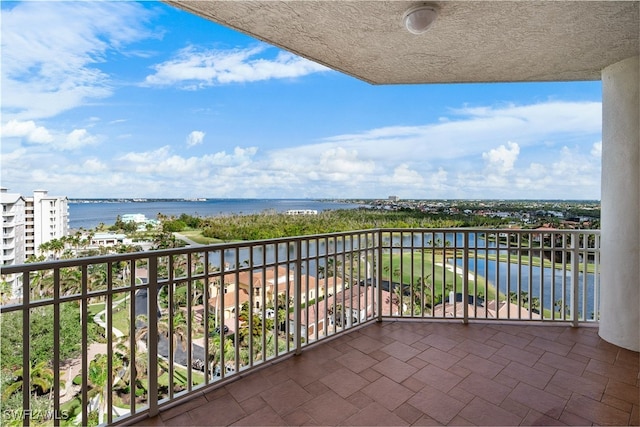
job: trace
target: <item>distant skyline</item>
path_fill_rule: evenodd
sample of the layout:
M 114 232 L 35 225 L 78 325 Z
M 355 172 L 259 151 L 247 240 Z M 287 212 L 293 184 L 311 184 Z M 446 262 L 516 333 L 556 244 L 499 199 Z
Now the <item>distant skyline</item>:
M 582 82 L 374 86 L 159 2 L 102 1 L 76 2 L 1 2 L 1 185 L 14 193 L 31 194 L 36 188 L 72 198 L 304 198 L 375 199 L 395 195 L 405 199 L 600 199 L 602 101 L 600 81 Z

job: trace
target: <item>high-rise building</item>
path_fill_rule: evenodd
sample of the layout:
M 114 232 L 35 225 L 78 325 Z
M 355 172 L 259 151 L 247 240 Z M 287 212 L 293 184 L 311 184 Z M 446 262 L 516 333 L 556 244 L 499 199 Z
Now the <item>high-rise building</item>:
M 30 256 L 39 254 L 38 249 L 43 243 L 66 236 L 68 232 L 68 197 L 50 196 L 46 190 L 35 190 L 33 196 L 28 197 L 15 193 L 9 193 L 6 188 L 0 188 L 0 200 L 2 204 L 3 233 L 2 238 L 2 265 L 22 264 Z M 3 277 L 2 281 L 11 284 L 13 294 L 19 291 L 19 281 L 17 277 Z
M 58 239 L 67 235 L 69 231 L 68 220 L 68 201 L 67 197 L 55 196 L 49 196 L 47 191 L 43 190 L 35 190 L 32 197 L 25 197 L 26 220 L 25 233 L 26 231 L 25 248 L 26 256 L 37 255 L 40 245 L 54 239 Z

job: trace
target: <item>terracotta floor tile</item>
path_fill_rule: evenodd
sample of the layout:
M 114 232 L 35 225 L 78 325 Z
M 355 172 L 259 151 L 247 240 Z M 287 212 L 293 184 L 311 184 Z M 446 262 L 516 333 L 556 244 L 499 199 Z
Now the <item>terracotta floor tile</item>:
M 568 354 L 572 347 L 568 345 L 563 344 L 538 336 L 536 336 L 527 348 L 530 347 L 538 348 L 558 354 L 562 356 L 566 356 Z
M 165 421 L 183 413 L 187 412 L 191 409 L 196 408 L 202 405 L 205 405 L 209 401 L 203 396 L 198 396 L 191 399 L 178 406 L 172 407 L 165 411 L 160 414 L 163 420 Z M 226 390 L 222 390 L 220 394 L 227 394 Z
M 490 358 L 497 350 L 496 348 L 487 345 L 480 342 L 475 341 L 467 339 L 457 345 L 455 348 L 464 351 L 468 353 L 473 354 L 486 359 Z
M 310 415 L 305 412 L 300 408 L 294 411 L 289 413 L 282 416 L 285 425 L 293 426 L 314 425 L 320 425 L 316 421 L 311 418 Z
M 370 382 L 373 382 L 380 378 L 382 375 L 381 373 L 371 368 L 368 368 L 360 373 L 359 375 L 364 379 Z
M 533 411 L 531 408 L 508 397 L 503 400 L 503 401 L 499 406 L 502 408 L 519 416 L 522 418 L 525 418 L 529 412 Z
M 287 369 L 279 375 L 285 375 L 290 379 L 294 379 L 300 386 L 304 386 L 321 378 L 326 375 L 326 370 L 323 369 L 321 365 L 308 356 L 303 354 L 304 357 L 297 357 L 287 361 Z M 272 380 L 270 376 L 268 380 Z M 284 382 L 282 381 L 274 381 L 277 382 Z
M 617 355 L 617 349 L 603 349 L 596 347 L 586 345 L 578 341 L 571 350 L 571 353 L 579 354 L 587 357 L 598 360 L 608 363 L 613 364 L 616 359 Z
M 416 422 L 411 425 L 415 426 L 440 426 L 444 425 L 440 422 L 432 418 L 425 415 L 421 416 Z
M 411 424 L 393 412 L 376 403 L 372 403 L 372 404 L 355 414 L 346 419 L 342 425 L 351 426 L 403 426 Z
M 569 373 L 577 375 L 581 375 L 586 367 L 588 362 L 581 362 L 562 356 L 549 352 L 545 352 L 539 359 L 537 363 L 542 363 L 551 367 L 568 372 Z M 538 365 L 536 364 L 534 368 Z
M 193 409 L 188 412 L 191 417 L 193 425 L 202 426 L 212 426 L 229 425 L 248 415 L 234 399 L 231 395 L 226 395 Z
M 630 418 L 630 425 L 636 426 L 640 426 L 640 406 L 638 405 L 633 405 L 633 407 Z
M 602 384 L 577 375 L 574 375 L 561 370 L 558 370 L 549 383 L 571 391 L 591 398 L 598 401 L 602 398 L 605 388 Z
M 435 347 L 431 347 L 416 356 L 429 363 L 437 366 L 443 369 L 447 369 L 461 359 L 456 356 L 450 354 Z
M 511 388 L 491 380 L 474 372 L 461 381 L 458 387 L 466 391 L 484 399 L 486 401 L 498 405 L 507 397 L 512 390 Z
M 441 424 L 447 424 L 464 408 L 465 404 L 454 398 L 434 388 L 427 386 L 410 398 L 407 402 L 423 413 Z
M 576 426 L 588 426 L 592 424 L 592 421 L 588 420 L 570 412 L 565 409 L 559 419 L 559 420 L 567 425 Z
M 479 342 L 484 343 L 488 340 L 493 338 L 497 333 L 495 329 L 487 327 L 487 325 L 482 324 L 478 324 L 468 323 L 463 328 L 459 328 L 457 331 L 458 334 L 466 339 L 470 339 Z
M 452 349 L 458 345 L 458 341 L 446 337 L 438 334 L 432 334 L 420 340 L 421 342 L 441 350 L 447 352 Z
M 320 379 L 321 382 L 335 392 L 344 398 L 346 398 L 357 391 L 368 385 L 369 381 L 354 373 L 346 368 L 343 368 Z
M 610 380 L 606 386 L 604 393 L 620 399 L 635 405 L 640 405 L 640 391 L 638 387 L 634 385 L 629 384 L 620 382 L 615 380 Z
M 519 383 L 510 394 L 509 397 L 514 400 L 531 408 L 536 410 L 541 413 L 557 419 L 561 414 L 566 404 L 567 400 L 524 383 Z
M 396 382 L 399 383 L 412 376 L 416 371 L 415 367 L 393 357 L 390 357 L 371 367 L 377 371 Z
M 280 415 L 290 412 L 312 398 L 312 396 L 293 380 L 290 380 L 283 383 L 279 384 L 264 392 L 260 396 Z
M 412 331 L 407 328 L 403 327 L 391 333 L 387 336 L 401 343 L 408 345 L 410 345 L 422 339 L 423 335 Z
M 407 361 L 408 364 L 412 366 L 418 370 L 429 364 L 428 362 L 418 357 L 415 357 Z
M 315 421 L 322 425 L 339 425 L 346 419 L 352 415 L 358 413 L 360 409 L 334 392 L 330 390 L 325 393 L 304 403 L 304 411 L 308 413 Z
M 566 425 L 564 422 L 540 413 L 534 410 L 531 410 L 522 421 L 521 424 L 523 426 L 561 426 Z
M 251 375 L 229 384 L 224 388 L 233 396 L 236 401 L 241 402 L 244 400 L 257 395 L 273 386 L 269 380 L 257 375 Z
M 505 324 L 464 324 L 440 322 L 410 322 L 396 321 L 372 324 L 303 351 L 301 355 L 285 359 L 215 389 L 209 390 L 138 425 L 426 425 L 538 425 L 639 424 L 638 354 L 606 343 L 597 336 L 597 329 Z
M 374 382 L 363 388 L 362 392 L 373 399 L 379 404 L 392 411 L 404 403 L 415 394 L 413 391 L 383 376 Z
M 538 360 L 541 356 L 533 352 L 524 350 L 520 348 L 509 345 L 511 344 L 507 344 L 502 347 L 496 351 L 495 355 L 497 355 L 509 360 L 518 362 L 528 366 L 533 366 Z
M 597 360 L 591 359 L 586 368 L 587 371 L 590 371 L 617 381 L 633 385 L 635 385 L 637 380 L 637 370 L 635 376 L 630 374 L 629 368 L 621 366 L 616 366 L 603 362 Z
M 346 400 L 352 404 L 360 409 L 361 409 L 367 406 L 374 401 L 373 399 L 360 391 L 357 392 L 349 396 Z
M 631 413 L 633 408 L 633 404 L 617 398 L 610 395 L 604 394 L 600 400 L 600 402 L 613 407 L 621 410 L 628 413 Z
M 468 403 L 476 397 L 476 395 L 469 392 L 462 387 L 460 383 L 447 392 L 448 395 L 464 403 Z
M 413 377 L 428 385 L 446 393 L 447 392 L 461 381 L 462 381 L 462 378 L 448 371 L 441 369 L 434 365 L 428 365 L 415 373 Z
M 417 392 L 423 388 L 426 384 L 419 380 L 414 377 L 410 377 L 401 383 L 404 387 L 405 387 L 415 392 Z
M 307 391 L 311 396 L 315 397 L 327 392 L 329 389 L 329 387 L 320 381 L 316 381 L 312 383 L 311 383 L 304 387 L 305 391 Z
M 458 427 L 459 426 L 474 426 L 475 424 L 470 421 L 459 415 L 456 415 L 451 421 L 449 424 L 450 425 Z
M 337 362 L 356 373 L 362 372 L 363 370 L 372 366 L 378 362 L 377 360 L 372 358 L 366 354 L 358 350 L 354 349 L 347 352 L 336 358 Z
M 640 368 L 640 353 L 631 351 L 626 349 L 619 349 L 616 360 L 613 365 L 628 367 L 637 370 Z
M 630 418 L 630 414 L 610 406 L 581 395 L 574 394 L 566 406 L 566 411 L 571 412 L 589 420 L 598 425 L 613 425 L 615 426 L 628 425 Z
M 368 336 L 363 335 L 350 341 L 349 340 L 349 345 L 357 349 L 366 354 L 368 354 L 376 350 L 378 350 L 386 345 Z
M 285 422 L 282 417 L 275 412 L 270 406 L 266 406 L 235 422 L 231 425 L 238 426 L 281 426 L 285 424 Z
M 402 342 L 395 342 L 390 344 L 389 344 L 381 349 L 382 351 L 399 360 L 405 362 L 421 353 L 420 351 L 414 348 L 409 345 Z
M 423 413 L 408 403 L 404 403 L 397 408 L 393 412 L 408 424 L 412 424 L 414 423 L 423 416 Z
M 505 368 L 504 366 L 486 359 L 477 356 L 473 354 L 469 354 L 454 365 L 465 368 L 471 371 L 471 372 L 475 372 L 488 378 L 492 378 L 494 377 Z
M 478 397 L 476 397 L 460 411 L 458 415 L 470 421 L 475 425 L 488 426 L 500 426 L 498 425 L 510 426 L 519 425 L 522 419 L 518 416 Z

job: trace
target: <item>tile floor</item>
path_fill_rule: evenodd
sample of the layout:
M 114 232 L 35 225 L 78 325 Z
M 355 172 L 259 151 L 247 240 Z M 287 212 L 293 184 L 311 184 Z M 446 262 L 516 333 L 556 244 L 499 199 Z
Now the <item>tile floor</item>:
M 598 337 L 596 328 L 535 325 L 424 323 L 396 321 L 372 324 L 306 350 L 300 355 L 287 359 L 212 391 L 198 395 L 186 403 L 163 412 L 156 417 L 140 421 L 138 425 L 237 426 L 304 425 L 340 426 L 507 425 L 640 425 L 639 354 L 608 344 Z

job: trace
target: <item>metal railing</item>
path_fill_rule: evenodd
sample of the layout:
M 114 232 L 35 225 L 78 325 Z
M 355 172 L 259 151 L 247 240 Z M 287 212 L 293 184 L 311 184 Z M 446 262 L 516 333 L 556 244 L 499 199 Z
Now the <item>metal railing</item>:
M 224 383 L 241 374 L 300 351 L 305 347 L 370 322 L 391 319 L 512 321 L 581 323 L 597 321 L 599 285 L 599 231 L 533 231 L 457 229 L 383 229 L 134 253 L 2 267 L 2 277 L 18 277 L 21 285 L 18 296 L 0 306 L 2 325 L 2 424 L 90 425 L 128 421 L 143 416 L 151 416 L 202 391 Z

